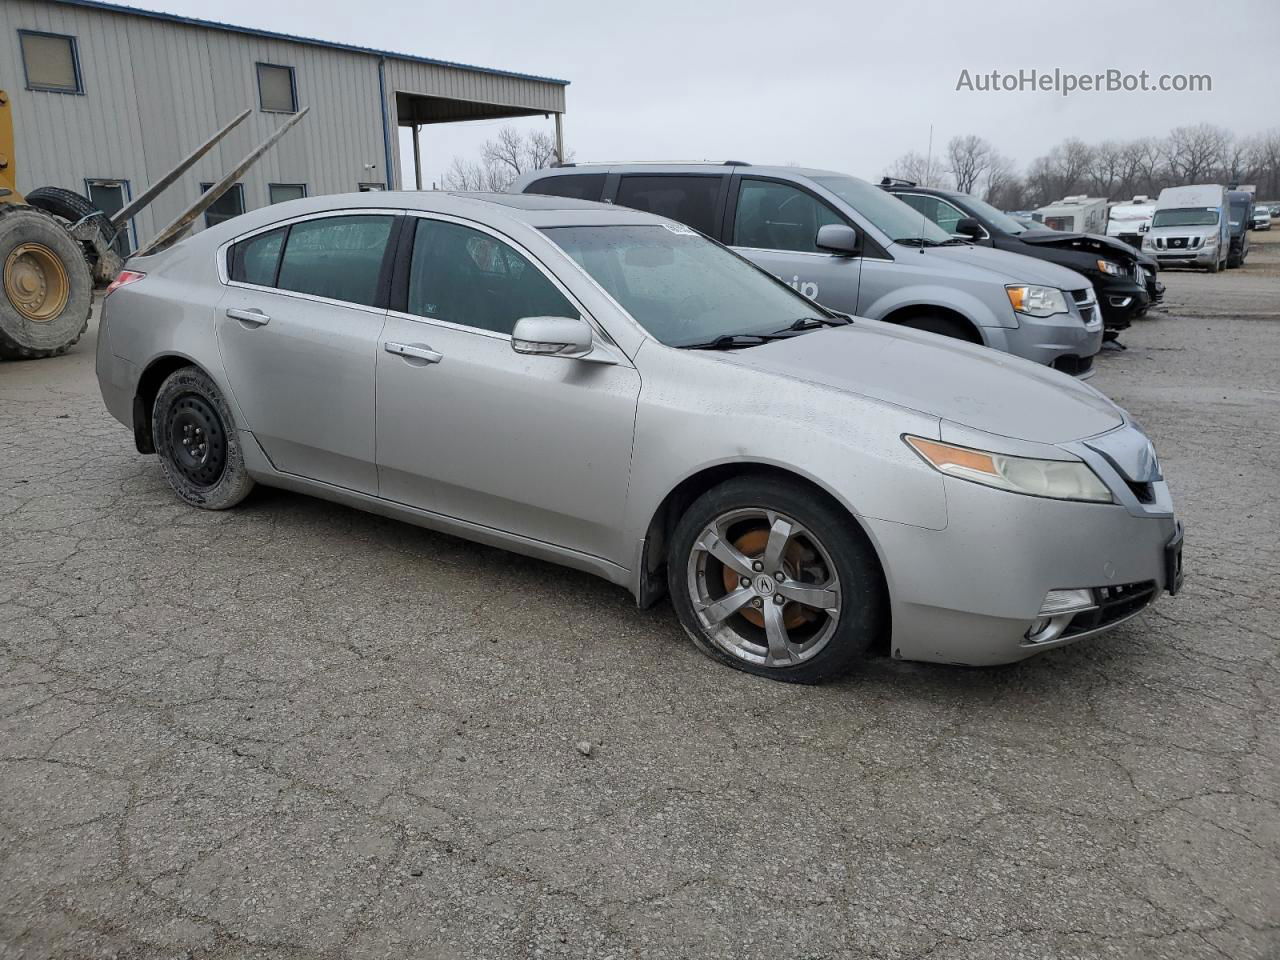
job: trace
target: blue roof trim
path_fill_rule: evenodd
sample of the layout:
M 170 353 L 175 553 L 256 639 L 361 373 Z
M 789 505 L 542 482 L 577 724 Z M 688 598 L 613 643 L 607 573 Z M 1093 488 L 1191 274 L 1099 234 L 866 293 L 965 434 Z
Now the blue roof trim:
M 294 35 L 137 8 L 95 0 L 51 0 L 59 4 L 99 10 L 165 21 L 185 25 L 219 30 L 270 39 L 437 66 L 473 71 L 485 74 L 566 86 L 570 81 L 553 78 L 429 58 Z

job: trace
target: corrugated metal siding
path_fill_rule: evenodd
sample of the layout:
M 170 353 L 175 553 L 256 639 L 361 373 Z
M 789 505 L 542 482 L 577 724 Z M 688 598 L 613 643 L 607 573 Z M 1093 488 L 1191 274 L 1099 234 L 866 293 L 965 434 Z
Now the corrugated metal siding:
M 305 183 L 312 195 L 354 191 L 361 181 L 386 181 L 377 56 L 38 0 L 4 0 L 0 5 L 0 86 L 11 94 L 16 131 L 19 190 L 52 184 L 83 192 L 85 178 L 126 179 L 136 195 L 245 107 L 254 110 L 249 118 L 135 220 L 139 238 L 146 240 L 180 213 L 199 193 L 199 183 L 215 181 L 289 117 L 259 110 L 255 63 L 268 62 L 294 67 L 300 106 L 311 106 L 311 113 L 255 165 L 242 180 L 247 210 L 267 204 L 269 183 Z M 543 112 L 564 110 L 564 87 L 558 84 L 388 58 L 385 63 L 388 118 L 394 125 L 396 91 L 507 105 Z M 18 29 L 31 29 L 76 36 L 84 96 L 25 90 Z M 393 150 L 398 140 L 392 127 Z

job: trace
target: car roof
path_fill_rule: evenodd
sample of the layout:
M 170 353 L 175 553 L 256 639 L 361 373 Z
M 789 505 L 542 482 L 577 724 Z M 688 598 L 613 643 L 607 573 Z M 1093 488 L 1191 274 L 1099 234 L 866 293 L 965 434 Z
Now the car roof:
M 670 224 L 667 218 L 610 204 L 550 196 L 446 191 L 371 191 L 367 192 L 314 196 L 276 204 L 250 211 L 208 228 L 197 236 L 218 244 L 276 223 L 312 214 L 358 210 L 405 210 L 437 213 L 475 220 L 500 228 L 519 224 L 536 229 L 555 226 Z
M 591 173 L 623 173 L 636 174 L 702 173 L 739 174 L 745 176 L 762 175 L 787 179 L 795 177 L 851 176 L 840 171 L 806 167 L 757 165 L 734 161 L 724 162 L 638 162 L 616 163 L 578 163 L 540 170 L 522 175 L 516 182 L 519 186 L 544 177 Z

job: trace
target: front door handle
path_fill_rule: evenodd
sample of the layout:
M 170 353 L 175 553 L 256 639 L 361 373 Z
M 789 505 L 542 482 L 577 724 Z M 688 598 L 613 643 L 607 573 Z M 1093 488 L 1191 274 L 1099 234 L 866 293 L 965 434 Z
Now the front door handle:
M 443 354 L 425 345 L 419 344 L 408 344 L 388 341 L 384 343 L 384 348 L 387 352 L 407 358 L 420 360 L 430 363 L 439 363 L 443 358 Z
M 270 316 L 256 308 L 243 309 L 229 308 L 225 312 L 227 317 L 258 327 L 266 325 L 270 320 Z

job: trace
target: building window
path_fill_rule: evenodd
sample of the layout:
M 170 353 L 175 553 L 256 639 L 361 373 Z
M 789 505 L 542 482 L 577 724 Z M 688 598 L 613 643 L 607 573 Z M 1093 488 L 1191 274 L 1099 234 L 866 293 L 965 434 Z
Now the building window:
M 267 112 L 295 113 L 297 109 L 297 94 L 293 67 L 263 63 L 257 63 L 257 73 L 261 110 Z
M 34 90 L 78 94 L 83 92 L 75 38 L 71 36 L 21 30 L 19 35 L 26 79 L 27 90 Z
M 87 194 L 93 206 L 111 218 L 126 206 L 131 197 L 130 181 L 107 178 L 90 178 L 85 180 Z M 133 220 L 122 226 L 112 245 L 119 256 L 126 259 L 132 251 L 133 229 Z
M 205 211 L 205 220 L 206 226 L 213 226 L 245 213 L 242 184 L 236 183 Z M 206 192 L 214 185 L 210 183 L 201 183 L 201 193 Z
M 307 196 L 307 188 L 305 184 L 287 184 L 273 183 L 268 185 L 269 195 L 269 204 L 275 204 L 303 198 Z

